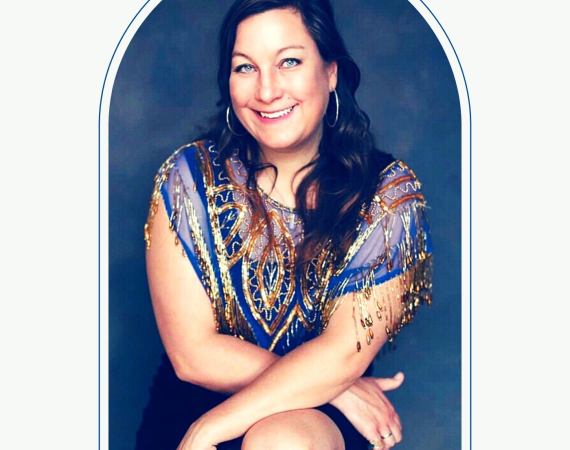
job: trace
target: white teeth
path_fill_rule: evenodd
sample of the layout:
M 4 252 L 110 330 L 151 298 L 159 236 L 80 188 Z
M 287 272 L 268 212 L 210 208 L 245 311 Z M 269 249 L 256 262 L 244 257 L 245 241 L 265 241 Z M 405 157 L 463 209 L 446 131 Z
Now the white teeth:
M 290 113 L 294 109 L 294 105 L 293 107 L 289 108 L 288 109 L 273 113 L 264 113 L 260 111 L 259 114 L 264 118 L 274 119 L 277 118 L 284 116 Z

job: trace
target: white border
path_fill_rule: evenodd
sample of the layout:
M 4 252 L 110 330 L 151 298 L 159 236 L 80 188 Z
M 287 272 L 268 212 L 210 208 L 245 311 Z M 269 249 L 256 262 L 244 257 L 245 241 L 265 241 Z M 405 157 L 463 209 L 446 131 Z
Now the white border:
M 440 23 L 432 12 L 422 0 L 408 0 L 424 18 L 440 42 L 450 64 L 455 78 L 460 102 L 461 118 L 461 139 L 462 161 L 461 187 L 462 193 L 461 256 L 462 272 L 461 279 L 462 293 L 461 297 L 462 305 L 462 371 L 462 414 L 461 419 L 462 435 L 461 440 L 463 449 L 471 448 L 471 293 L 471 140 L 471 112 L 469 96 L 464 73 L 455 50 L 447 34 Z
M 148 0 L 140 9 L 126 29 L 118 44 L 112 57 L 104 80 L 100 104 L 99 125 L 100 197 L 100 223 L 99 238 L 100 260 L 100 291 L 99 304 L 100 324 L 99 328 L 100 338 L 99 356 L 100 360 L 99 371 L 99 400 L 100 404 L 99 417 L 99 450 L 107 450 L 109 446 L 109 403 L 108 399 L 109 385 L 108 375 L 109 323 L 109 314 L 108 271 L 109 266 L 108 251 L 108 169 L 109 159 L 108 130 L 110 105 L 112 90 L 117 72 L 123 57 L 133 37 L 144 21 L 161 0 Z

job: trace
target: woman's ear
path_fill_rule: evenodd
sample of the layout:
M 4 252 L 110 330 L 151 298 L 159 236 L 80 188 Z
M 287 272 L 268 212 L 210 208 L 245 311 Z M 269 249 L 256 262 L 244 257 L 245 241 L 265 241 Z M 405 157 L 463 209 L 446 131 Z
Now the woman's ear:
M 329 81 L 329 92 L 331 92 L 336 88 L 337 82 L 338 65 L 337 65 L 336 61 L 332 61 L 328 66 L 327 71 L 328 71 Z

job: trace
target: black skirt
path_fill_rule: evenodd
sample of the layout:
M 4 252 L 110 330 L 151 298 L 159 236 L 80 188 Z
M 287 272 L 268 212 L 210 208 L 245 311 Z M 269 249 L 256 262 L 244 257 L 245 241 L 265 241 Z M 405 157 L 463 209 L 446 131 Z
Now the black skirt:
M 190 383 L 181 381 L 176 375 L 166 354 L 164 354 L 157 373 L 153 380 L 153 384 L 150 390 L 150 400 L 143 413 L 143 418 L 136 437 L 136 450 L 175 450 L 192 423 L 205 413 L 227 399 L 227 395 L 215 392 Z M 343 435 L 346 450 L 364 450 L 368 448 L 368 443 L 344 416 L 341 412 L 331 405 L 327 404 L 316 408 L 333 420 Z M 222 443 L 217 446 L 218 450 L 241 450 L 242 437 L 230 441 Z M 367 374 L 371 373 L 372 367 L 368 367 Z

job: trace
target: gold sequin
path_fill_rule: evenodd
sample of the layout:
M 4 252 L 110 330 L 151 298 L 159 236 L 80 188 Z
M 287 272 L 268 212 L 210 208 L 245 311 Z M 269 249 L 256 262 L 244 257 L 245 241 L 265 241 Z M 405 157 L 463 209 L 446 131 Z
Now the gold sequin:
M 336 268 L 335 274 L 340 274 L 376 228 L 382 225 L 386 243 L 390 241 L 392 230 L 390 221 L 385 219 L 391 215 L 397 214 L 404 227 L 403 241 L 399 243 L 399 265 L 404 271 L 391 282 L 392 287 L 389 292 L 381 288 L 376 289 L 377 283 L 374 278 L 375 268 L 385 262 L 389 273 L 394 269 L 395 263 L 389 245 L 385 248 L 386 253 L 378 258 L 376 264 L 372 264 L 367 276 L 362 279 L 361 286 L 352 295 L 357 304 L 362 328 L 372 331 L 372 322 L 367 303 L 370 298 L 374 298 L 377 291 L 381 293 L 381 299 L 375 298 L 373 304 L 378 320 L 385 320 L 385 330 L 390 343 L 403 326 L 411 321 L 420 303 L 431 305 L 432 256 L 425 251 L 426 231 L 423 227 L 425 202 L 419 190 L 421 186 L 409 168 L 402 161 L 397 161 L 383 174 L 394 179 L 374 196 L 371 214 L 375 219 L 374 223 L 358 236 L 348 253 L 343 263 Z M 345 282 L 334 294 L 335 301 L 331 301 L 323 310 L 323 329 L 327 326 L 330 317 L 344 298 Z M 399 176 L 398 173 L 407 170 L 411 175 Z M 410 235 L 413 227 L 417 231 L 415 236 Z M 374 205 L 378 205 L 379 209 L 374 211 Z
M 169 227 L 175 235 L 175 245 L 180 243 L 178 232 L 183 220 L 187 224 L 202 274 L 202 282 L 211 301 L 217 330 L 254 343 L 258 341 L 242 307 L 246 307 L 253 319 L 270 337 L 269 349 L 273 350 L 279 341 L 296 327 L 309 331 L 319 322 L 319 333 L 326 328 L 333 314 L 347 296 L 349 278 L 344 279 L 332 290 L 330 284 L 333 277 L 340 275 L 374 231 L 380 226 L 386 243 L 391 241 L 393 218 L 397 216 L 404 226 L 404 237 L 393 256 L 390 246 L 366 269 L 352 294 L 354 327 L 358 353 L 362 349 L 357 323 L 361 325 L 368 346 L 374 338 L 372 314 L 382 321 L 390 342 L 404 324 L 409 323 L 421 302 L 431 304 L 431 256 L 425 249 L 426 236 L 423 226 L 425 203 L 414 175 L 401 161 L 397 161 L 384 170 L 382 175 L 391 181 L 375 194 L 371 205 L 364 205 L 361 215 L 364 219 L 356 237 L 343 261 L 336 262 L 330 243 L 308 266 L 299 286 L 295 276 L 295 243 L 291 231 L 302 226 L 295 211 L 275 205 L 269 197 L 265 197 L 269 223 L 252 224 L 245 187 L 231 184 L 230 179 L 221 171 L 214 152 L 202 142 L 195 144 L 196 160 L 202 175 L 186 192 L 174 165 L 176 159 L 188 146 L 178 149 L 163 165 L 157 174 L 144 233 L 146 248 L 150 248 L 152 224 L 160 201 L 161 188 L 168 180 L 171 184 L 172 200 Z M 204 187 L 208 219 L 212 227 L 213 248 L 208 246 L 190 195 L 197 192 L 197 182 Z M 395 266 L 404 271 L 384 285 L 378 286 L 374 271 L 384 263 L 391 273 Z M 230 270 L 237 262 L 241 263 L 241 290 L 245 296 L 245 303 L 240 304 Z M 269 246 L 267 227 L 272 227 L 275 241 Z M 299 303 L 289 308 L 297 289 L 300 289 Z M 216 271 L 213 261 L 218 262 Z

